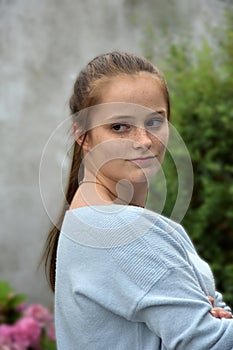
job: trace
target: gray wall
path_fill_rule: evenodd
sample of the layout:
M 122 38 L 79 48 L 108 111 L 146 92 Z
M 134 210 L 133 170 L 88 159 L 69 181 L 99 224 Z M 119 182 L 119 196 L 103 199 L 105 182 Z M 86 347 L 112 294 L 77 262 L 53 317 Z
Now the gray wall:
M 50 140 L 40 167 L 41 158 L 45 145 L 54 129 L 68 117 L 67 103 L 75 76 L 79 70 L 89 59 L 102 52 L 117 49 L 141 53 L 145 32 L 152 31 L 154 40 L 153 49 L 160 62 L 167 43 L 167 38 L 174 41 L 186 37 L 198 44 L 202 35 L 211 39 L 210 28 L 218 23 L 223 13 L 223 2 L 215 0 L 153 0 L 148 1 L 132 0 L 101 0 L 65 0 L 1 0 L 0 5 L 0 74 L 1 78 L 0 93 L 0 148 L 1 152 L 0 185 L 1 198 L 0 207 L 1 220 L 0 233 L 0 278 L 8 281 L 20 292 L 26 293 L 32 301 L 52 305 L 52 298 L 42 270 L 37 268 L 49 226 L 49 219 L 54 220 L 61 206 L 62 196 L 61 187 L 61 160 L 63 164 L 63 184 L 66 179 L 66 171 L 69 160 L 65 155 L 70 143 L 68 124 L 63 125 Z M 39 186 L 39 170 L 41 170 L 41 186 Z

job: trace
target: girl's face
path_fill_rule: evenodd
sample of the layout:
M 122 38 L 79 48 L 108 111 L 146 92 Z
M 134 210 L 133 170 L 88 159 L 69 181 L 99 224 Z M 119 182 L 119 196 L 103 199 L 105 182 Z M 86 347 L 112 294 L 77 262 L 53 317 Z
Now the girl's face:
M 111 180 L 115 182 L 124 179 L 134 183 L 149 181 L 152 176 L 157 172 L 163 160 L 167 143 L 168 137 L 167 104 L 158 78 L 148 73 L 144 73 L 139 75 L 123 75 L 111 78 L 101 89 L 101 104 L 93 107 L 90 116 L 91 130 L 88 131 L 83 147 L 85 167 L 96 176 L 99 178 Z

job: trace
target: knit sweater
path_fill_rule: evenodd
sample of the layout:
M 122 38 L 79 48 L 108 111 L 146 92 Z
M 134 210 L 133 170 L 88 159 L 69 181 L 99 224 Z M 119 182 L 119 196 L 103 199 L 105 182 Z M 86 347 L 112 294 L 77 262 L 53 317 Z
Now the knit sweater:
M 230 310 L 223 301 L 220 293 L 216 292 L 213 276 L 207 263 L 201 260 L 184 229 L 178 224 L 149 210 L 137 207 L 112 204 L 108 206 L 90 206 L 67 211 L 63 222 L 58 247 L 56 273 L 55 300 L 55 324 L 58 350 L 217 350 L 233 350 L 233 319 L 215 319 L 210 313 L 212 306 L 206 296 L 213 296 L 216 306 Z

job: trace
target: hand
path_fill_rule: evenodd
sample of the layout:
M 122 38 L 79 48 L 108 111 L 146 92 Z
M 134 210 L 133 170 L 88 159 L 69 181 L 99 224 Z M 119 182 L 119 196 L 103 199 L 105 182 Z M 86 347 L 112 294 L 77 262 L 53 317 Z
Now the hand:
M 210 312 L 212 316 L 216 318 L 221 318 L 219 319 L 224 318 L 230 319 L 232 318 L 232 314 L 231 313 L 227 311 L 222 308 L 218 307 L 214 307 L 214 300 L 211 296 L 207 296 L 209 300 L 213 307 Z

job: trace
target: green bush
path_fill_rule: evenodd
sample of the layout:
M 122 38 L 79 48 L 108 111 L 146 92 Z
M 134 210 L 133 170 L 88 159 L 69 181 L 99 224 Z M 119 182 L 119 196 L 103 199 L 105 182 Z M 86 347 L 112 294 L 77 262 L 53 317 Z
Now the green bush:
M 183 139 L 190 153 L 193 165 L 194 175 L 194 187 L 192 199 L 187 213 L 182 222 L 192 239 L 198 251 L 203 258 L 210 263 L 215 276 L 217 289 L 223 293 L 226 301 L 233 307 L 233 25 L 233 16 L 228 14 L 224 34 L 216 43 L 209 45 L 205 40 L 199 49 L 195 49 L 188 45 L 181 44 L 171 45 L 165 64 L 165 73 L 171 93 L 172 109 L 172 124 L 176 127 Z M 164 215 L 169 216 L 176 200 L 177 190 L 176 169 L 169 154 L 164 163 L 164 168 L 167 184 L 167 198 L 163 212 Z M 152 193 L 149 197 L 148 207 L 155 209 L 155 196 L 159 194 L 156 178 L 151 187 Z

